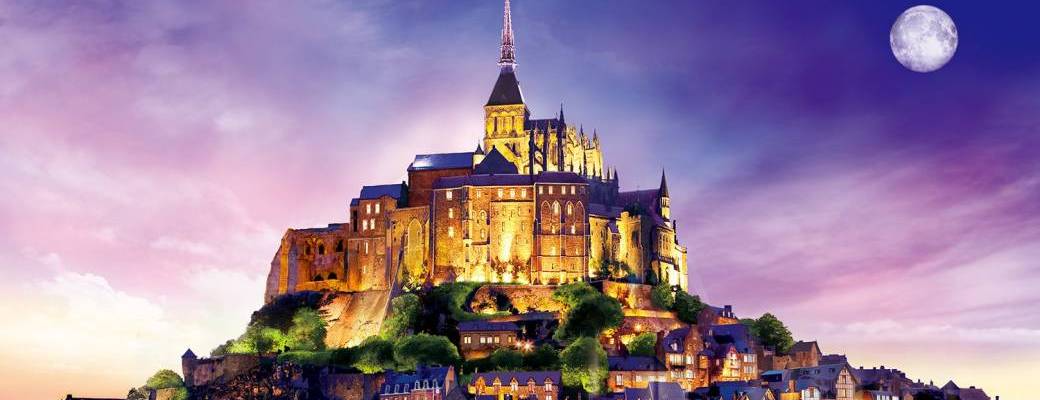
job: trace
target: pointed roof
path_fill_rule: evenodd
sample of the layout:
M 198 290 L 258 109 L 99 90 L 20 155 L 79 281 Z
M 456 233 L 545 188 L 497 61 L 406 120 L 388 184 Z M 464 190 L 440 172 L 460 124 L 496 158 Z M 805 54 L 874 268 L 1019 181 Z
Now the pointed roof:
M 498 64 L 503 67 L 512 67 L 516 65 L 516 58 L 515 53 L 514 38 L 511 21 L 511 9 L 509 0 L 505 0 L 504 5 L 503 22 L 503 26 L 501 38 L 500 57 Z
M 182 358 L 197 358 L 197 356 L 193 353 L 191 349 L 189 348 L 182 356 Z
M 660 186 L 659 191 L 659 195 L 662 197 L 669 197 L 669 196 L 666 179 L 664 170 L 662 170 L 662 174 Z
M 518 170 L 515 164 L 509 161 L 498 151 L 497 147 L 492 147 L 482 162 L 475 167 L 474 174 L 480 175 L 499 174 L 518 174 Z
M 486 105 L 489 106 L 524 104 L 523 96 L 514 70 L 510 68 L 503 68 L 500 73 L 493 88 L 493 90 Z
M 561 124 L 565 124 L 564 111 L 563 107 L 563 103 L 561 101 L 560 109 L 558 117 L 558 121 L 559 120 Z
M 485 154 L 484 151 L 479 143 L 478 144 L 474 152 L 474 154 L 481 154 L 481 155 Z

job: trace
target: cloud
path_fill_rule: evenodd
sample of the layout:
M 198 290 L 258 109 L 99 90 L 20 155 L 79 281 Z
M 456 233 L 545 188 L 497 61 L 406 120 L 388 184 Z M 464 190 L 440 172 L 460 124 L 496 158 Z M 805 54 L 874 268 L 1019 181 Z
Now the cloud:
M 153 241 L 150 245 L 153 249 L 178 251 L 195 255 L 210 255 L 214 253 L 213 248 L 207 244 L 198 242 L 164 236 Z

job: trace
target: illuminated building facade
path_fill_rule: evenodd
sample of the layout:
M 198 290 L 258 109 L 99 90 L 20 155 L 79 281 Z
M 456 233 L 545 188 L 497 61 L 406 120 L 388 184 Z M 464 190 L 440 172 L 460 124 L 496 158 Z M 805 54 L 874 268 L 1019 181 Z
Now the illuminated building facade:
M 408 168 L 408 182 L 364 187 L 347 210 L 350 222 L 319 228 L 287 231 L 272 264 L 265 297 L 269 300 L 279 294 L 306 290 L 369 291 L 404 286 L 459 281 L 553 285 L 599 278 L 606 265 L 619 266 L 637 282 L 663 282 L 687 288 L 687 250 L 679 244 L 670 210 L 670 198 L 664 173 L 657 188 L 637 191 L 619 191 L 618 173 L 605 167 L 598 133 L 586 135 L 582 127 L 566 122 L 562 108 L 553 118 L 533 119 L 520 89 L 509 4 L 506 0 L 498 76 L 484 109 L 484 136 L 472 152 L 418 155 Z

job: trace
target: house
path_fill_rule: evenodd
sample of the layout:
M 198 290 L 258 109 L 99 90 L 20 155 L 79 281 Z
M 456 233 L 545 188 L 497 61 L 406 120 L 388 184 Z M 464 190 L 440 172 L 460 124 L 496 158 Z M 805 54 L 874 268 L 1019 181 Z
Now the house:
M 505 371 L 474 374 L 467 391 L 478 399 L 519 400 L 558 400 L 561 381 L 561 371 Z
M 657 358 L 663 362 L 668 372 L 669 380 L 678 383 L 685 391 L 691 391 L 699 387 L 707 386 L 710 366 L 710 353 L 706 352 L 704 340 L 699 331 L 693 327 L 688 326 L 659 333 L 656 348 Z
M 791 369 L 791 378 L 796 380 L 796 384 L 800 387 L 804 385 L 806 387 L 813 386 L 821 390 L 820 399 L 827 400 L 855 400 L 857 383 L 856 379 L 852 372 L 852 368 L 846 364 L 831 364 L 805 368 Z
M 951 380 L 941 388 L 942 392 L 945 394 L 947 399 L 952 398 L 957 398 L 961 400 L 990 400 L 989 396 L 981 389 L 971 385 L 969 388 L 961 388 Z
M 885 368 L 883 365 L 879 367 L 865 368 L 861 367 L 852 370 L 858 383 L 858 388 L 863 391 L 884 391 L 898 397 L 914 383 L 906 377 L 905 373 L 896 369 Z
M 469 359 L 487 357 L 496 349 L 506 347 L 516 347 L 519 329 L 517 325 L 511 322 L 465 321 L 458 324 L 458 329 L 460 337 L 460 350 L 464 358 Z
M 628 388 L 647 388 L 650 382 L 672 382 L 664 365 L 654 357 L 638 356 L 629 356 L 625 357 L 608 357 L 608 387 L 610 392 L 621 392 Z
M 623 400 L 686 400 L 686 393 L 679 384 L 672 382 L 652 382 L 644 388 L 625 388 Z
M 788 352 L 790 359 L 789 365 L 785 368 L 797 368 L 814 367 L 819 365 L 822 354 L 816 341 L 811 341 L 807 342 L 801 341 L 797 341 Z
M 731 305 L 726 305 L 722 308 L 711 306 L 705 306 L 697 316 L 697 326 L 703 326 L 721 325 L 732 324 L 738 324 L 739 321 L 733 312 Z
M 730 324 L 709 326 L 705 338 L 707 344 L 706 348 L 711 351 L 711 374 L 709 380 L 713 382 L 722 381 L 748 381 L 757 379 L 759 374 L 757 360 L 758 347 L 747 326 L 743 324 Z
M 383 389 L 379 395 L 379 400 L 445 400 L 445 396 L 454 388 L 456 381 L 455 368 L 451 366 L 441 367 L 433 367 L 419 366 L 415 372 L 410 374 L 398 373 L 388 373 L 383 385 Z
M 900 396 L 892 393 L 888 391 L 880 390 L 865 390 L 861 392 L 860 399 L 865 400 L 900 400 Z
M 810 380 L 797 380 L 792 370 L 772 370 L 762 373 L 761 378 L 762 383 L 772 391 L 776 399 L 781 400 L 820 400 L 822 394 L 818 386 Z

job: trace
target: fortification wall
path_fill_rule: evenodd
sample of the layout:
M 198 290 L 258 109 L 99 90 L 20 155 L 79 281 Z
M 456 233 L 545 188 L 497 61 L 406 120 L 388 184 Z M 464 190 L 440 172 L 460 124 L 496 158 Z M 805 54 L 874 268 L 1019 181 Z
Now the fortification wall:
M 338 293 L 331 303 L 321 308 L 325 312 L 328 325 L 325 343 L 330 348 L 348 347 L 360 344 L 365 338 L 379 333 L 383 321 L 387 316 L 387 312 L 390 296 L 390 290 L 373 290 L 364 292 Z

